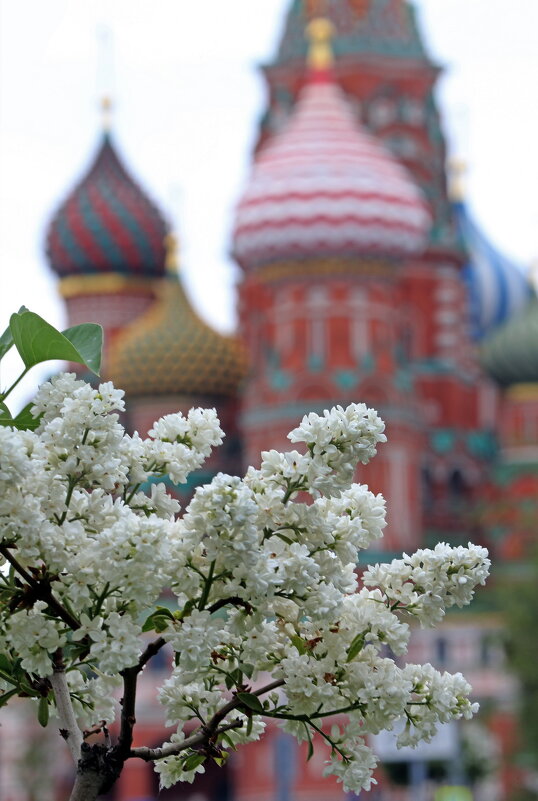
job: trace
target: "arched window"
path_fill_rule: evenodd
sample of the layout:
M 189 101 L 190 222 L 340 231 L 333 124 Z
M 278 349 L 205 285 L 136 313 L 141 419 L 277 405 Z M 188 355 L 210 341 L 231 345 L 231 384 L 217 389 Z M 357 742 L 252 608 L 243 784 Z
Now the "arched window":
M 453 500 L 463 500 L 466 496 L 468 491 L 468 487 L 463 474 L 461 470 L 458 468 L 452 471 L 449 476 L 448 485 L 450 495 Z

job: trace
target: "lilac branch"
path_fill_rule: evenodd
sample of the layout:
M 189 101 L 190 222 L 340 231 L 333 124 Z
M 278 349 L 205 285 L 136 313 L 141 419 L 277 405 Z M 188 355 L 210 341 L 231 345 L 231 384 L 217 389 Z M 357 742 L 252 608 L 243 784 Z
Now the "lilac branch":
M 227 724 L 220 725 L 226 716 L 236 709 L 243 708 L 252 715 L 252 711 L 236 695 L 219 710 L 218 710 L 206 725 L 201 727 L 190 737 L 180 743 L 170 743 L 159 748 L 151 749 L 147 747 L 139 747 L 131 750 L 130 756 L 140 758 L 146 761 L 150 761 L 176 755 L 189 748 L 206 745 L 213 740 L 222 732 L 242 726 L 242 720 L 237 720 Z M 259 696 L 284 685 L 284 679 L 279 679 L 250 694 Z
M 130 756 L 139 758 L 145 761 L 153 761 L 176 755 L 185 750 L 207 743 L 208 739 L 207 730 L 202 727 L 198 732 L 180 743 L 171 743 L 157 748 L 139 747 L 131 750 Z M 213 735 L 214 736 L 226 731 L 243 727 L 243 721 L 238 719 L 230 723 L 221 726 L 217 728 Z
M 54 666 L 52 675 L 48 677 L 53 690 L 60 723 L 60 731 L 61 735 L 65 740 L 73 758 L 75 765 L 77 765 L 80 758 L 81 750 L 83 739 L 82 733 L 77 723 L 72 706 L 61 649 L 58 649 L 54 658 Z

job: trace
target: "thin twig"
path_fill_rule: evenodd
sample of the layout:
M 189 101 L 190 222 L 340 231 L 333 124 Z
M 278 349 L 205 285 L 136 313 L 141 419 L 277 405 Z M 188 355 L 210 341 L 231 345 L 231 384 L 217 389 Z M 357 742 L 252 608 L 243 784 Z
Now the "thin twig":
M 218 610 L 229 604 L 236 606 L 242 607 L 248 614 L 252 614 L 252 607 L 250 603 L 241 598 L 237 596 L 233 596 L 226 598 L 222 598 L 217 601 L 207 608 L 210 613 L 213 613 Z
M 201 727 L 198 732 L 180 743 L 172 743 L 156 748 L 140 747 L 132 749 L 130 753 L 131 757 L 139 758 L 145 761 L 153 761 L 176 755 L 189 748 L 194 748 L 199 745 L 205 744 L 208 740 L 207 728 Z M 230 723 L 225 724 L 217 728 L 213 735 L 214 736 L 226 731 L 243 727 L 243 721 L 238 719 Z
M 22 566 L 11 552 L 8 546 L 1 545 L 0 552 L 19 574 L 28 584 L 34 591 L 38 599 L 46 602 L 48 606 L 56 612 L 59 618 L 65 622 L 72 630 L 76 630 L 80 628 L 80 624 L 76 618 L 66 609 L 62 605 L 54 596 L 49 584 L 36 579 Z
M 175 755 L 188 748 L 206 744 L 215 738 L 221 732 L 233 728 L 239 728 L 242 721 L 235 721 L 229 724 L 220 725 L 226 716 L 235 709 L 242 707 L 251 712 L 236 695 L 219 710 L 218 710 L 206 725 L 201 727 L 190 737 L 180 743 L 171 743 L 160 748 L 154 749 L 143 747 L 132 749 L 130 753 L 130 757 L 137 757 L 149 761 Z M 283 685 L 285 680 L 281 679 L 273 682 L 250 694 L 260 696 Z
M 166 640 L 160 636 L 159 638 L 148 644 L 148 645 L 144 651 L 141 655 L 137 664 L 136 669 L 137 673 L 141 671 L 145 665 L 153 656 L 157 654 L 160 649 L 166 644 Z

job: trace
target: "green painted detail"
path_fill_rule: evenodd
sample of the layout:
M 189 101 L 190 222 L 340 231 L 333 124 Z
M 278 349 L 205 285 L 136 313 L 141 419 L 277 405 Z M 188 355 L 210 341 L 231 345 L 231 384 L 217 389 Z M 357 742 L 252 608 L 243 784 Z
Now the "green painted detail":
M 275 369 L 280 368 L 280 356 L 278 352 L 274 348 L 267 344 L 266 344 L 264 348 L 264 353 L 265 359 L 270 368 Z
M 288 372 L 278 369 L 274 369 L 269 374 L 269 382 L 272 388 L 276 390 L 280 391 L 288 389 L 291 385 L 293 380 L 291 376 Z
M 267 425 L 275 422 L 296 425 L 298 419 L 311 412 L 323 415 L 324 410 L 343 403 L 342 397 L 327 397 L 322 400 L 305 400 L 287 404 L 280 404 L 276 406 L 258 406 L 243 413 L 241 420 L 244 429 L 259 427 L 263 428 Z M 377 405 L 377 411 L 385 421 L 397 423 L 418 427 L 419 423 L 415 415 L 407 410 L 397 406 L 383 405 Z
M 333 372 L 333 379 L 336 384 L 340 387 L 345 390 L 354 388 L 358 382 L 358 376 L 356 372 L 352 370 L 341 370 Z
M 340 400 L 327 398 L 329 399 L 319 401 L 307 400 L 271 407 L 260 407 L 250 410 L 242 415 L 242 422 L 244 426 L 263 426 L 264 424 L 287 420 L 296 421 L 302 418 L 306 413 L 313 412 L 322 415 L 324 410 L 338 404 Z
M 449 453 L 454 447 L 456 443 L 456 435 L 454 431 L 446 429 L 440 429 L 433 432 L 430 436 L 431 447 L 438 453 L 443 454 Z
M 318 354 L 311 354 L 308 358 L 308 368 L 310 372 L 318 372 L 324 369 L 324 361 L 323 357 Z
M 362 372 L 370 372 L 374 371 L 376 364 L 374 355 L 368 351 L 362 358 L 360 363 L 360 367 Z
M 494 474 L 495 483 L 501 487 L 507 487 L 515 480 L 521 477 L 534 476 L 538 476 L 538 462 L 527 462 L 523 463 L 499 464 L 495 467 Z
M 453 366 L 447 362 L 436 359 L 427 359 L 414 363 L 414 369 L 416 373 L 435 374 L 445 374 L 453 372 Z
M 413 387 L 413 377 L 410 371 L 405 369 L 402 369 L 397 371 L 394 378 L 394 384 L 396 388 L 402 391 L 412 391 Z
M 466 436 L 466 447 L 471 454 L 481 459 L 490 459 L 494 457 L 498 450 L 498 445 L 496 437 L 493 432 L 487 431 L 471 431 Z

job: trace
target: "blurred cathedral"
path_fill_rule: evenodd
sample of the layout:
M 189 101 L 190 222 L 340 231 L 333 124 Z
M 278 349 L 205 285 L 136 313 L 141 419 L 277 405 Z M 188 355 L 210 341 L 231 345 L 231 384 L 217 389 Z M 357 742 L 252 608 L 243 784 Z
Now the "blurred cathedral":
M 493 540 L 486 512 L 514 492 L 529 493 L 538 463 L 538 307 L 521 269 L 499 254 L 473 222 L 461 191 L 446 176 L 447 153 L 434 92 L 440 70 L 426 50 L 411 3 L 401 0 L 292 0 L 274 60 L 262 68 L 268 96 L 249 179 L 236 208 L 232 250 L 240 270 L 237 338 L 222 336 L 200 319 L 184 291 L 172 234 L 163 216 L 125 169 L 110 131 L 105 129 L 93 163 L 53 217 L 47 236 L 47 256 L 67 308 L 69 325 L 95 320 L 105 327 L 104 375 L 126 390 L 129 428 L 145 432 L 159 415 L 197 405 L 216 406 L 227 434 L 226 444 L 179 494 L 187 498 L 194 486 L 220 470 L 231 473 L 258 462 L 261 449 L 287 449 L 286 434 L 304 413 L 361 400 L 377 409 L 387 424 L 388 443 L 358 478 L 388 498 L 389 521 L 382 552 L 364 555 L 370 562 L 440 541 L 486 543 L 505 558 L 522 558 L 526 533 L 512 517 Z M 221 773 L 208 772 L 199 786 L 161 792 L 162 799 L 198 798 L 210 801 L 330 801 L 343 798 L 341 788 L 321 777 L 320 761 L 307 762 L 277 729 L 262 742 L 249 746 Z M 484 611 L 451 617 L 437 633 L 415 631 L 409 659 L 465 672 L 479 700 L 494 701 L 487 725 L 508 746 L 513 685 L 502 671 L 502 656 L 495 638 L 499 620 L 484 602 Z M 150 799 L 157 791 L 149 767 L 135 764 L 117 784 L 115 799 Z M 408 799 L 386 770 L 379 773 L 379 799 Z M 159 740 L 150 695 L 139 716 L 146 735 Z M 509 786 L 508 771 L 499 780 Z

